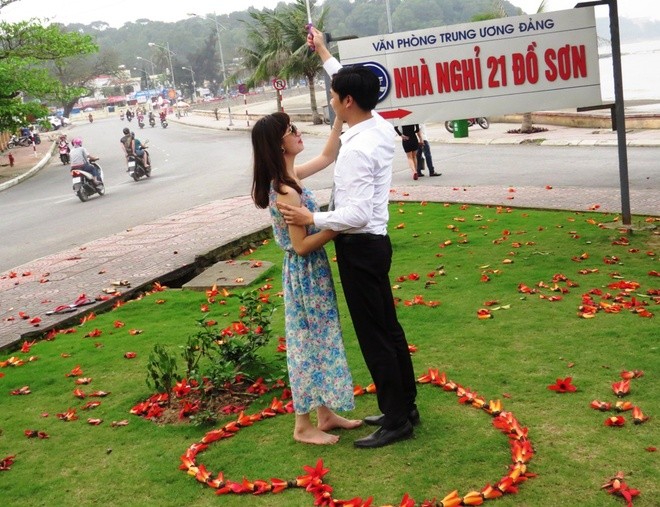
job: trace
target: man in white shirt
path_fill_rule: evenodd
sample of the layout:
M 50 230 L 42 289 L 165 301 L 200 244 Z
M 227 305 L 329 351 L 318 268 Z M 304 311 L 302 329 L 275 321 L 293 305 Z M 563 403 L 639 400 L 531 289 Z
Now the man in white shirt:
M 340 232 L 335 241 L 340 278 L 360 347 L 377 389 L 378 404 L 383 415 L 364 418 L 366 423 L 380 427 L 376 432 L 354 442 L 356 447 L 365 448 L 381 447 L 411 437 L 420 417 L 415 404 L 416 392 L 415 377 L 405 334 L 397 318 L 389 277 L 392 249 L 387 231 L 389 195 L 395 146 L 394 127 L 372 111 L 378 103 L 379 80 L 371 71 L 361 66 L 343 68 L 328 50 L 322 33 L 313 28 L 308 40 L 324 63 L 324 69 L 332 78 L 330 105 L 338 117 L 350 127 L 340 137 L 342 145 L 335 164 L 333 202 L 334 211 L 312 213 L 303 207 L 278 205 L 287 223 L 298 225 L 315 225 L 321 229 L 329 229 Z

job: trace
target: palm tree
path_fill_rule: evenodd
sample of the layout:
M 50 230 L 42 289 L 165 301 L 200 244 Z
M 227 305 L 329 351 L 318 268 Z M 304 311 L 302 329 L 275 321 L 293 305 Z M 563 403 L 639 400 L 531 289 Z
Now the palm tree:
M 284 77 L 289 78 L 305 77 L 310 95 L 310 102 L 314 124 L 320 124 L 324 121 L 318 110 L 314 83 L 316 77 L 322 70 L 322 64 L 319 58 L 308 49 L 307 42 L 307 32 L 305 28 L 308 19 L 305 0 L 296 0 L 287 13 L 277 18 L 284 38 L 284 43 L 290 55 L 282 71 Z M 322 31 L 328 8 L 324 7 L 315 23 L 316 27 Z M 314 8 L 314 0 L 310 0 L 310 9 Z
M 307 34 L 305 27 L 307 23 L 307 13 L 305 0 L 296 0 L 295 4 L 271 11 L 250 11 L 249 15 L 254 21 L 248 28 L 247 35 L 249 46 L 238 49 L 244 58 L 244 66 L 253 72 L 246 84 L 250 87 L 275 75 L 289 80 L 305 76 L 310 94 L 310 101 L 314 124 L 320 124 L 323 120 L 318 111 L 314 85 L 315 77 L 323 69 L 319 58 L 308 51 L 306 40 Z M 327 11 L 324 7 L 315 25 L 322 30 Z M 277 109 L 281 110 L 281 101 L 278 93 L 277 100 Z M 310 0 L 310 9 L 314 9 L 314 0 Z
M 246 86 L 253 87 L 264 81 L 268 81 L 273 76 L 278 75 L 286 60 L 287 55 L 283 46 L 280 28 L 276 22 L 274 12 L 266 10 L 262 12 L 252 10 L 248 13 L 254 22 L 248 25 L 247 36 L 249 47 L 239 47 L 238 51 L 242 55 L 245 68 L 252 71 L 252 75 L 246 80 Z M 277 109 L 281 110 L 280 94 L 277 94 Z

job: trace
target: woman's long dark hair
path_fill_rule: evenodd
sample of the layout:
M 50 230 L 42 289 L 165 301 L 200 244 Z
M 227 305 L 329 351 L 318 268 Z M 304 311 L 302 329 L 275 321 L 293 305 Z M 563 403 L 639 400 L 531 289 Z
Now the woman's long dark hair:
M 277 112 L 259 119 L 254 125 L 251 136 L 253 149 L 253 173 L 252 198 L 258 208 L 267 208 L 269 204 L 269 194 L 271 181 L 276 192 L 282 194 L 281 187 L 285 184 L 295 189 L 299 193 L 303 192 L 297 182 L 287 175 L 284 154 L 282 150 L 282 139 L 285 134 L 290 123 L 290 118 L 286 113 Z

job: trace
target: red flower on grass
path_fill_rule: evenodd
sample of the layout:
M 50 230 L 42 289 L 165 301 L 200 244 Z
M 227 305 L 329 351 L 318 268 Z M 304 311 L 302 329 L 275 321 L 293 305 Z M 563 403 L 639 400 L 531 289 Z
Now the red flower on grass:
M 603 411 L 607 411 L 611 410 L 612 406 L 610 402 L 605 402 L 597 400 L 593 400 L 590 405 L 590 407 L 596 410 Z
M 549 389 L 560 393 L 575 392 L 578 388 L 572 384 L 572 377 L 566 377 L 565 379 L 557 378 L 556 383 L 550 385 L 546 387 Z
M 612 384 L 612 388 L 614 393 L 617 397 L 622 397 L 630 393 L 630 380 L 622 380 L 622 381 L 616 382 Z
M 9 471 L 14 462 L 15 455 L 10 455 L 0 460 L 0 471 Z
M 641 424 L 645 422 L 649 419 L 649 416 L 644 415 L 640 408 L 636 406 L 632 409 L 633 420 L 634 424 Z
M 606 490 L 608 494 L 620 496 L 624 498 L 627 502 L 627 507 L 632 507 L 632 499 L 640 494 L 640 491 L 629 487 L 627 483 L 623 480 L 625 475 L 620 471 L 600 488 Z
M 612 416 L 608 418 L 607 418 L 604 423 L 606 426 L 613 427 L 620 427 L 624 426 L 625 422 L 625 418 L 622 416 Z

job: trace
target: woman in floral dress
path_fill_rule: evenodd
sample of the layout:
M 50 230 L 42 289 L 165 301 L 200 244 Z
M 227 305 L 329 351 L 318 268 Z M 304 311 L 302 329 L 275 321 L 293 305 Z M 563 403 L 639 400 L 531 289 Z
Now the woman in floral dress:
M 346 360 L 331 269 L 323 245 L 334 238 L 336 233 L 329 231 L 319 231 L 313 227 L 287 226 L 277 207 L 278 201 L 297 206 L 304 206 L 313 211 L 319 211 L 312 192 L 302 186 L 301 180 L 323 169 L 333 163 L 338 152 L 341 123 L 335 124 L 322 153 L 306 163 L 295 166 L 295 158 L 304 148 L 301 135 L 285 113 L 275 113 L 258 120 L 252 130 L 254 165 L 252 196 L 257 207 L 270 209 L 275 240 L 284 251 L 283 276 L 287 354 L 287 363 L 295 413 L 294 440 L 315 444 L 335 444 L 340 438 L 327 432 L 336 428 L 352 429 L 360 426 L 363 421 L 346 419 L 333 412 L 352 410 L 354 406 L 352 378 Z M 317 426 L 311 422 L 310 412 L 317 410 Z

